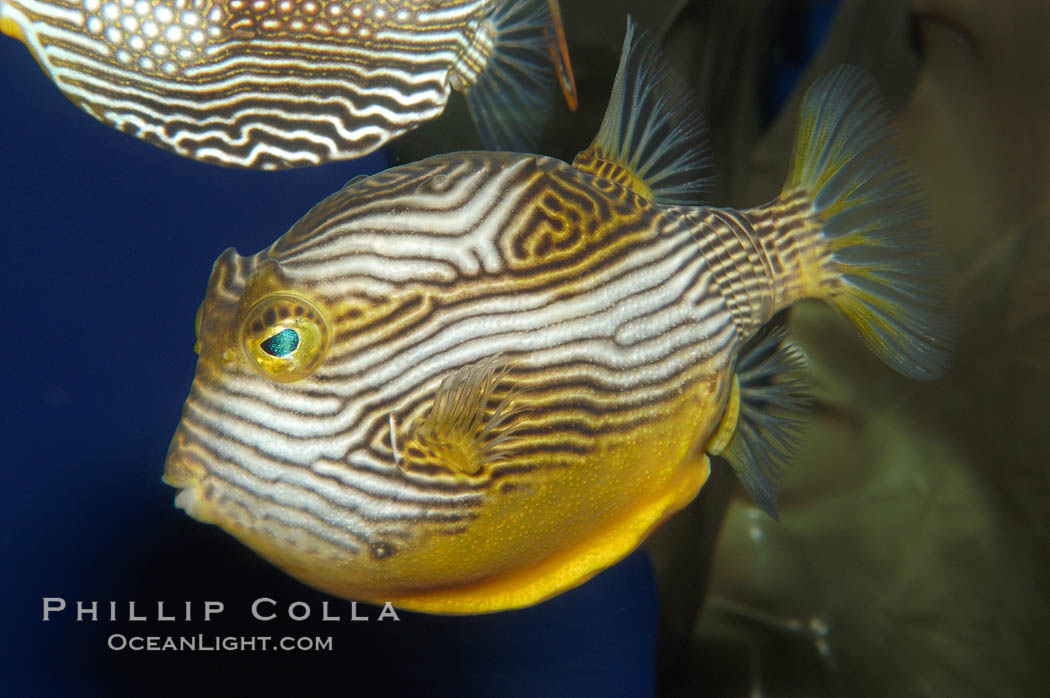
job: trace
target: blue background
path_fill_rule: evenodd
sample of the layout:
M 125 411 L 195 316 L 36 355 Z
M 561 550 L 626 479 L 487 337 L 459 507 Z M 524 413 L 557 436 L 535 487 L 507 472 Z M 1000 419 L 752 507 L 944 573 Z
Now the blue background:
M 655 589 L 648 560 L 638 553 L 580 588 L 532 609 L 479 617 L 453 618 L 401 613 L 401 623 L 348 623 L 349 605 L 334 598 L 330 605 L 344 622 L 320 622 L 321 595 L 282 574 L 219 530 L 194 521 L 172 506 L 174 491 L 160 482 L 163 460 L 194 370 L 193 321 L 214 259 L 229 245 L 249 254 L 271 243 L 314 204 L 357 173 L 387 167 L 386 156 L 304 170 L 275 173 L 230 171 L 180 158 L 112 130 L 77 110 L 45 77 L 21 43 L 0 36 L 0 166 L 0 224 L 3 230 L 3 423 L 4 437 L 2 536 L 4 571 L 3 692 L 7 695 L 281 695 L 322 692 L 486 696 L 640 696 L 652 693 L 656 629 Z M 333 652 L 114 652 L 105 647 L 109 634 L 190 635 L 334 636 Z M 213 622 L 74 622 L 75 601 L 118 601 L 124 610 L 131 599 L 153 616 L 157 600 L 180 612 L 184 601 L 222 600 L 227 610 Z M 309 602 L 314 614 L 308 621 L 255 622 L 248 610 L 257 597 Z M 42 597 L 64 597 L 71 609 L 42 622 Z

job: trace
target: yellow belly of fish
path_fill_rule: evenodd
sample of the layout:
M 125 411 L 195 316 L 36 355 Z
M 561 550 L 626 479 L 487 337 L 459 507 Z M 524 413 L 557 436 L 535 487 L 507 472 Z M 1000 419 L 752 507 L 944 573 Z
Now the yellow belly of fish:
M 697 381 L 672 401 L 653 408 L 649 418 L 633 429 L 604 433 L 581 465 L 546 464 L 526 476 L 510 491 L 491 490 L 478 516 L 458 533 L 430 530 L 389 557 L 378 560 L 366 554 L 340 559 L 324 554 L 314 554 L 229 519 L 198 498 L 190 514 L 202 520 L 218 524 L 266 558 L 308 585 L 342 597 L 380 603 L 389 601 L 402 608 L 433 613 L 460 614 L 492 612 L 532 605 L 579 585 L 632 552 L 661 523 L 692 500 L 709 477 L 709 463 L 702 447 L 718 423 L 726 389 L 724 378 Z

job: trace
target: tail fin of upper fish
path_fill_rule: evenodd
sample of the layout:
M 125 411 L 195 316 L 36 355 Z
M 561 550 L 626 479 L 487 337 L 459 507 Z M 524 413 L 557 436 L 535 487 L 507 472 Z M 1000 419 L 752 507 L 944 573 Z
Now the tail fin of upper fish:
M 548 48 L 552 63 L 555 67 L 558 81 L 567 104 L 571 111 L 576 111 L 578 103 L 575 80 L 571 65 L 565 33 L 558 0 L 547 0 L 554 37 L 548 44 Z
M 890 117 L 871 79 L 856 66 L 841 66 L 811 85 L 803 100 L 792 163 L 780 200 L 785 201 L 802 193 L 809 204 L 808 224 L 819 228 L 812 248 L 819 263 L 808 283 L 818 291 L 814 294 L 833 305 L 851 320 L 874 353 L 900 373 L 913 378 L 932 379 L 945 374 L 951 359 L 954 330 L 942 285 L 940 266 L 930 248 L 925 203 L 917 182 L 895 152 Z
M 493 48 L 482 71 L 466 93 L 471 115 L 487 148 L 525 152 L 535 150 L 543 127 L 552 115 L 554 99 L 554 81 L 559 83 L 571 108 L 576 108 L 575 86 L 556 0 L 504 0 L 491 15 Z

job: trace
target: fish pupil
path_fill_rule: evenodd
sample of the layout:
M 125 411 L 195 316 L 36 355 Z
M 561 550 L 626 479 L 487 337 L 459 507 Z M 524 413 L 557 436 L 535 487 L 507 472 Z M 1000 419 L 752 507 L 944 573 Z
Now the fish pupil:
M 270 337 L 262 342 L 260 346 L 266 353 L 276 357 L 285 357 L 295 351 L 299 344 L 300 340 L 298 333 L 293 329 L 288 328 Z

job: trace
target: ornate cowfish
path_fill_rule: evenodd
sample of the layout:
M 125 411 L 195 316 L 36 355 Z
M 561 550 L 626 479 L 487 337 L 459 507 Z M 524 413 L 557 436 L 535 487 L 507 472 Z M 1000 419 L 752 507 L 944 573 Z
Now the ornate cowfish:
M 44 71 L 69 99 L 94 117 L 118 129 L 185 156 L 226 166 L 269 169 L 305 166 L 365 155 L 393 138 L 442 113 L 452 89 L 463 90 L 487 148 L 528 149 L 552 110 L 555 77 L 573 108 L 576 94 L 556 0 L 0 0 L 0 30 L 25 42 Z
M 892 148 L 889 117 L 870 82 L 858 68 L 841 67 L 812 86 L 804 101 L 794 161 L 782 194 L 769 204 L 748 209 L 714 208 L 695 203 L 710 169 L 693 103 L 650 44 L 629 26 L 610 105 L 595 141 L 571 164 L 538 155 L 483 152 L 441 155 L 354 180 L 315 206 L 272 246 L 248 258 L 228 250 L 217 260 L 197 320 L 199 365 L 166 461 L 164 481 L 179 489 L 175 504 L 202 522 L 217 524 L 296 578 L 332 594 L 438 613 L 488 612 L 531 605 L 579 584 L 634 550 L 653 529 L 696 496 L 709 475 L 709 455 L 723 454 L 757 502 L 775 517 L 774 480 L 797 418 L 774 410 L 798 406 L 800 352 L 768 328 L 775 313 L 805 298 L 821 298 L 843 311 L 878 355 L 906 375 L 927 380 L 943 373 L 950 359 L 950 328 L 933 274 L 937 267 L 925 241 L 922 198 Z

